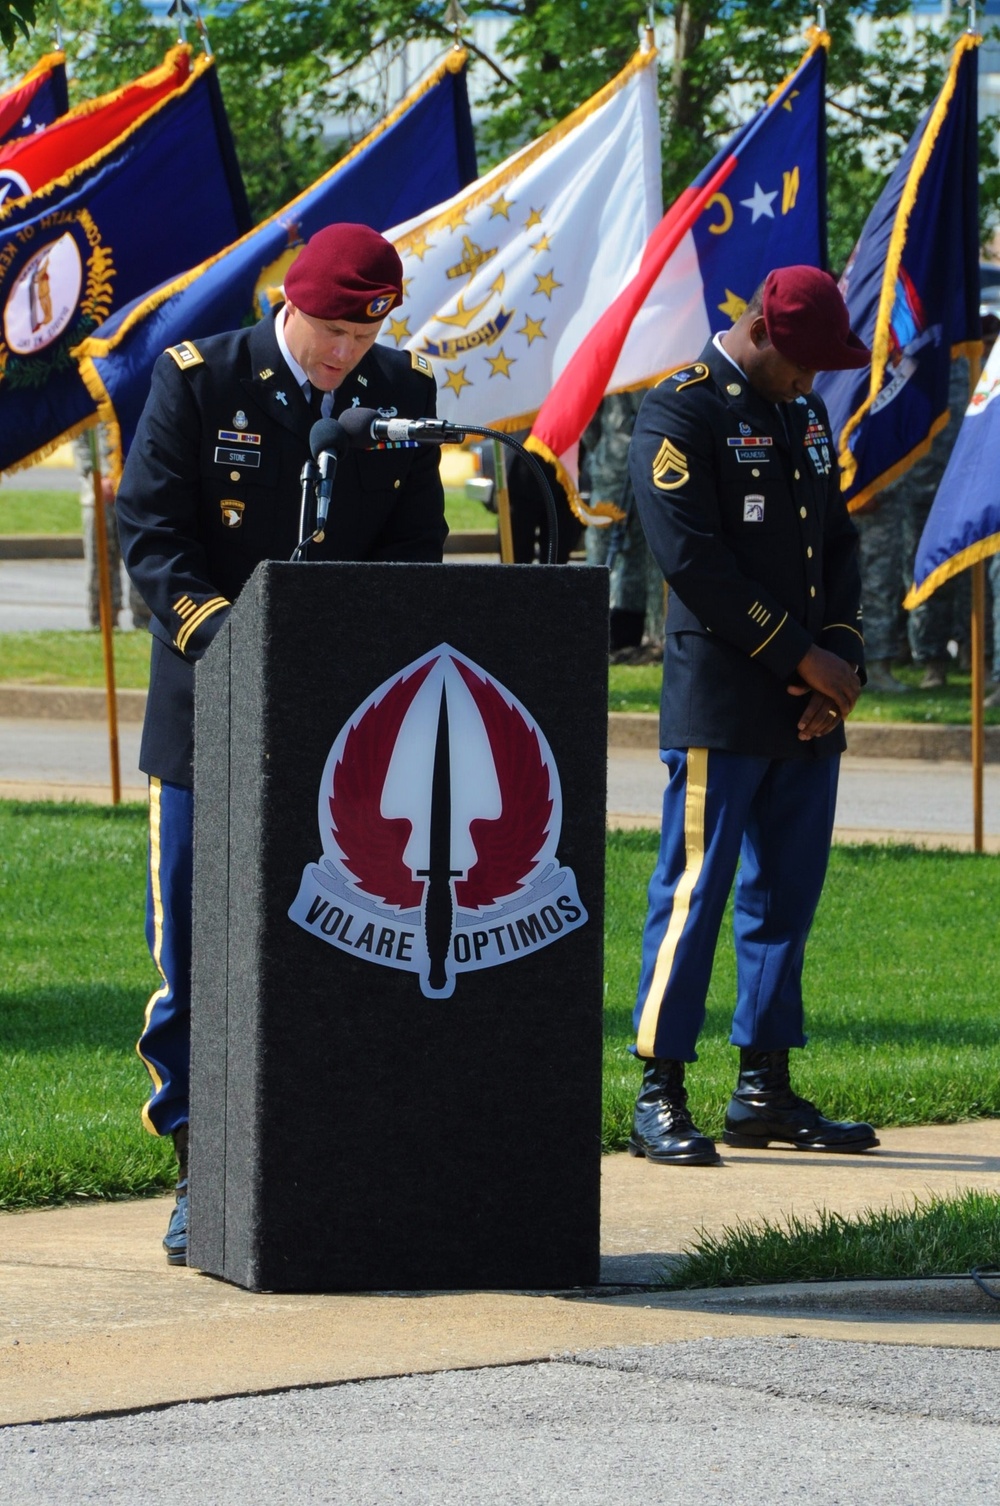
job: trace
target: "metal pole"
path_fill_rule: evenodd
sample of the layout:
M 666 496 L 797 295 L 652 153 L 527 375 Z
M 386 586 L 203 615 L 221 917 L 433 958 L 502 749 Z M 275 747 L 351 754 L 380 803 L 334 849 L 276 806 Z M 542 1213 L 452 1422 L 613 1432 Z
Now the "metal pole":
M 970 634 L 971 674 L 971 757 L 973 784 L 973 838 L 974 852 L 983 852 L 983 824 L 985 725 L 984 711 L 985 677 L 985 562 L 979 560 L 971 568 L 971 611 Z M 969 398 L 978 386 L 982 363 L 977 353 L 969 356 Z
M 120 766 L 113 642 L 113 615 L 106 520 L 99 444 L 96 429 L 91 429 L 87 435 L 91 451 L 95 530 L 94 541 L 98 572 L 100 623 L 103 652 L 107 706 L 112 804 L 117 805 L 121 800 Z
M 500 555 L 502 563 L 514 563 L 514 552 L 510 508 L 510 499 L 508 486 L 504 447 L 498 440 L 493 439 L 493 450 L 495 485 L 500 541 Z
M 972 601 L 971 614 L 971 691 L 972 711 L 971 718 L 973 793 L 973 839 L 975 852 L 983 853 L 984 738 L 984 718 L 985 596 L 985 563 L 980 559 L 971 568 Z

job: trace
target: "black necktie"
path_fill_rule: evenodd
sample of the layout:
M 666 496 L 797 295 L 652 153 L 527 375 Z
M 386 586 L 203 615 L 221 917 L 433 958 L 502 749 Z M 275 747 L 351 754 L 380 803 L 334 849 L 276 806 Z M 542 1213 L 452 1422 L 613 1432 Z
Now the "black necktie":
M 314 421 L 321 419 L 323 417 L 322 410 L 322 404 L 325 394 L 315 386 L 310 383 L 310 388 L 308 401 L 310 410 Z

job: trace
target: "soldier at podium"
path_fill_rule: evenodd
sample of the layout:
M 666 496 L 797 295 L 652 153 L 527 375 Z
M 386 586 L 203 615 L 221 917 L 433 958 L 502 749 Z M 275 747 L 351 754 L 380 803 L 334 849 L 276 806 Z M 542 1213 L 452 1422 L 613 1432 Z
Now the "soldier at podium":
M 367 226 L 335 223 L 312 236 L 286 274 L 283 305 L 250 328 L 177 345 L 160 356 L 118 493 L 117 507 L 123 557 L 130 577 L 151 610 L 152 657 L 139 764 L 150 784 L 150 841 L 146 937 L 162 982 L 149 1001 L 138 1048 L 153 1085 L 142 1119 L 150 1133 L 172 1137 L 178 1160 L 177 1196 L 164 1244 L 170 1264 L 187 1263 L 187 1170 L 192 904 L 194 664 L 202 657 L 258 562 L 290 559 L 300 537 L 300 472 L 309 455 L 312 423 L 358 405 L 417 419 L 436 415 L 436 388 L 430 365 L 422 355 L 375 344 L 384 318 L 402 299 L 402 264 L 392 244 Z M 340 459 L 324 541 L 308 546 L 311 560 L 440 562 L 447 532 L 437 446 L 350 451 Z

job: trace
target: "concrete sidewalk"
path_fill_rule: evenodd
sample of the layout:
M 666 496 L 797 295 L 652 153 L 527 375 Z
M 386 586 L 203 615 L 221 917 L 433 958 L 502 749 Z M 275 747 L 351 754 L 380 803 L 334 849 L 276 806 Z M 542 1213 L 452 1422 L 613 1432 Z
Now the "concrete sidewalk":
M 1000 1193 L 1000 1121 L 884 1131 L 881 1150 L 861 1157 L 727 1150 L 720 1168 L 662 1168 L 618 1154 L 603 1159 L 602 1287 L 569 1293 L 499 1292 L 297 1295 L 252 1294 L 192 1270 L 167 1267 L 160 1245 L 171 1203 L 161 1198 L 0 1216 L 3 1339 L 0 1343 L 0 1425 L 131 1411 L 194 1399 L 242 1395 L 378 1377 L 519 1364 L 592 1349 L 671 1344 L 703 1338 L 800 1336 L 885 1344 L 992 1349 L 1000 1347 L 1000 1309 L 970 1281 L 877 1283 L 663 1294 L 648 1289 L 663 1266 L 705 1232 L 715 1235 L 742 1222 L 808 1217 L 821 1209 L 853 1214 L 973 1188 Z

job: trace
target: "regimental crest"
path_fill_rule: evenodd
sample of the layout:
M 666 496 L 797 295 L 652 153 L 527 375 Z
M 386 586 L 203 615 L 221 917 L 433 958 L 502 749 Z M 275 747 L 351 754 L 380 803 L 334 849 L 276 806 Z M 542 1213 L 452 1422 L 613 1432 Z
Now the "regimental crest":
M 320 940 L 364 960 L 416 974 L 425 997 L 450 998 L 460 974 L 510 963 L 552 944 L 587 922 L 573 873 L 557 859 L 563 809 L 558 771 L 543 732 L 522 704 L 489 672 L 443 643 L 383 683 L 363 702 L 338 734 L 326 762 L 318 796 L 322 859 L 306 866 L 289 917 Z

